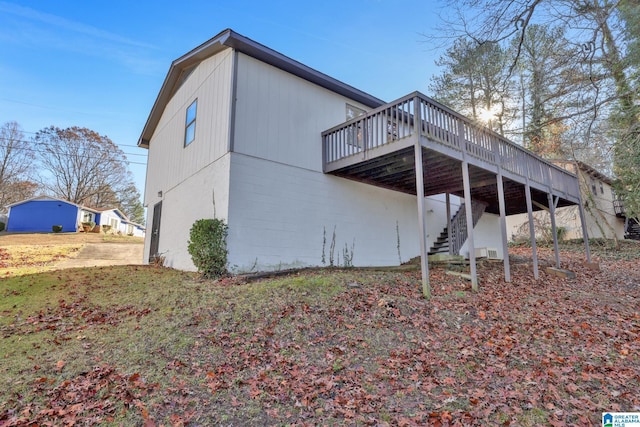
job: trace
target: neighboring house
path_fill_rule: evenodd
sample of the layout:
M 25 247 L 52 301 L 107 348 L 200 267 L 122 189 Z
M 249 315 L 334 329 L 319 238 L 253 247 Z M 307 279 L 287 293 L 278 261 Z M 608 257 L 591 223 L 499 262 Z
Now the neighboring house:
M 9 206 L 9 210 L 6 231 L 11 232 L 51 232 L 54 225 L 62 225 L 62 232 L 76 232 L 82 222 L 94 222 L 97 226 L 108 225 L 112 227 L 114 233 L 118 233 L 144 237 L 144 227 L 131 221 L 121 212 L 117 209 L 94 209 L 63 200 L 46 196 L 42 196 L 15 203 Z
M 428 248 L 445 247 L 448 252 L 464 254 L 475 261 L 475 248 L 496 247 L 494 255 L 505 260 L 505 274 L 508 278 L 507 240 L 503 216 L 540 209 L 536 204 L 574 205 L 580 202 L 576 177 L 454 112 L 417 92 L 388 103 L 306 66 L 228 29 L 174 61 L 170 68 L 137 144 L 149 150 L 145 195 L 150 230 L 144 243 L 147 260 L 161 253 L 169 267 L 194 270 L 187 248 L 190 228 L 200 218 L 220 218 L 228 221 L 228 259 L 231 272 L 336 264 L 371 265 L 394 265 L 420 254 L 425 261 Z M 476 229 L 465 227 L 472 220 Z
M 105 232 L 114 234 L 131 235 L 131 236 L 144 237 L 145 233 L 145 228 L 141 225 L 133 222 L 128 219 L 127 216 L 118 209 L 100 209 L 99 223 L 97 222 Z
M 553 160 L 553 163 L 577 175 L 580 185 L 581 198 L 584 206 L 586 230 L 590 238 L 616 238 L 621 239 L 625 238 L 625 220 L 620 202 L 614 192 L 612 179 L 581 161 Z M 556 211 L 557 225 L 561 230 L 560 234 L 562 239 L 577 239 L 583 237 L 583 233 L 578 206 L 570 206 L 561 208 Z M 528 222 L 526 215 L 514 215 L 507 218 L 507 224 L 512 239 L 529 238 Z M 550 224 L 549 212 L 544 210 L 535 213 L 536 221 L 540 226 L 537 230 L 537 237 L 547 237 Z

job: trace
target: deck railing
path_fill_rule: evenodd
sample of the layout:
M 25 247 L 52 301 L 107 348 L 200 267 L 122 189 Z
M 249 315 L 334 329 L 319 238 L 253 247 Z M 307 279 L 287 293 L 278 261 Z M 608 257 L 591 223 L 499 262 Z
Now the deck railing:
M 537 156 L 531 152 L 488 129 L 480 126 L 469 119 L 418 92 L 415 92 L 328 130 L 322 133 L 324 161 L 327 165 L 347 157 L 363 154 L 370 150 L 413 136 L 417 133 L 443 146 L 464 154 L 470 158 L 471 163 L 499 166 L 506 171 L 544 186 L 550 186 L 553 190 L 575 196 L 579 195 L 578 181 L 573 174 Z
M 613 205 L 615 214 L 618 216 L 625 217 L 626 213 L 624 203 L 622 199 L 618 198 L 617 198 L 613 200 Z
M 459 255 L 460 251 L 468 236 L 468 230 L 466 216 L 466 208 L 464 203 L 462 203 L 459 209 L 451 220 L 451 231 L 449 234 L 449 253 L 452 255 Z M 487 204 L 473 200 L 471 201 L 473 226 L 475 227 L 486 208 Z

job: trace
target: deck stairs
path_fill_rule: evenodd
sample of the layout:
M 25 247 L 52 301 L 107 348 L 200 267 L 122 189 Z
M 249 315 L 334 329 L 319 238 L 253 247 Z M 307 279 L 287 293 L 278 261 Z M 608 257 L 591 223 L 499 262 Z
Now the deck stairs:
M 451 220 L 452 232 L 452 241 L 449 243 L 449 236 L 448 227 L 445 227 L 436 240 L 428 253 L 430 255 L 445 254 L 458 255 L 462 246 L 467 239 L 468 235 L 466 220 L 465 204 L 463 202 Z M 484 203 L 472 200 L 472 210 L 473 226 L 475 227 L 485 210 L 487 205 Z
M 625 232 L 624 239 L 640 240 L 640 225 L 637 220 L 633 219 L 634 218 L 629 218 L 625 225 Z

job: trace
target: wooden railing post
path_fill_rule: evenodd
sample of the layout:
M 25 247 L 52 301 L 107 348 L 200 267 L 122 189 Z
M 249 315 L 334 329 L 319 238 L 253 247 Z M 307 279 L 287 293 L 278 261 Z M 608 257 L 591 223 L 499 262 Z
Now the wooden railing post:
M 419 140 L 421 134 L 422 118 L 421 105 L 421 101 L 418 95 L 413 97 L 414 107 L 414 122 L 413 131 Z
M 460 146 L 461 151 L 462 150 L 463 154 L 463 158 L 465 158 L 467 151 L 467 147 L 465 135 L 464 122 L 458 118 L 456 118 L 456 121 L 458 125 L 458 138 Z
M 369 119 L 368 117 L 364 117 L 362 121 L 362 127 L 363 125 L 362 134 L 362 142 L 363 146 L 362 147 L 363 159 L 366 159 L 366 156 L 368 148 L 368 123 Z

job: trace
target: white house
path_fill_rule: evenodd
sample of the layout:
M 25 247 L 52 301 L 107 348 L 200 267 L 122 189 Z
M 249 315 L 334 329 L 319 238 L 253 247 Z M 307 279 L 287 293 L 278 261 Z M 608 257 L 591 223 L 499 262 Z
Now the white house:
M 502 258 L 507 249 L 503 221 L 505 213 L 527 212 L 525 188 L 533 199 L 546 204 L 549 195 L 557 206 L 580 203 L 575 176 L 538 158 L 488 130 L 479 128 L 463 117 L 417 92 L 389 104 L 306 66 L 233 31 L 227 29 L 172 63 L 137 144 L 149 150 L 144 200 L 151 229 L 145 241 L 146 257 L 162 254 L 168 267 L 194 270 L 187 248 L 190 227 L 199 218 L 220 218 L 228 221 L 229 270 L 239 272 L 346 263 L 357 265 L 394 265 L 423 253 L 436 244 L 441 233 L 458 242 L 448 250 L 476 257 L 468 248 L 493 247 Z M 464 220 L 478 222 L 475 230 L 464 231 Z
M 133 222 L 122 212 L 116 208 L 109 208 L 107 209 L 99 209 L 100 214 L 98 218 L 98 225 L 102 227 L 102 229 L 111 234 L 119 234 L 140 237 L 145 237 L 145 228 L 141 225 Z M 108 232 L 105 227 L 105 226 L 108 227 Z
M 625 239 L 625 218 L 623 206 L 615 194 L 612 179 L 591 166 L 579 161 L 558 160 L 552 162 L 577 175 L 580 184 L 580 188 L 585 214 L 585 227 L 589 238 Z M 562 227 L 562 238 L 567 239 L 583 238 L 583 231 L 577 206 L 568 206 L 557 210 L 556 214 L 558 227 Z M 528 221 L 525 214 L 508 216 L 507 225 L 513 240 L 521 237 L 529 238 Z M 535 216 L 538 227 L 538 237 L 544 237 L 543 235 L 550 225 L 549 211 L 542 211 L 536 212 Z

